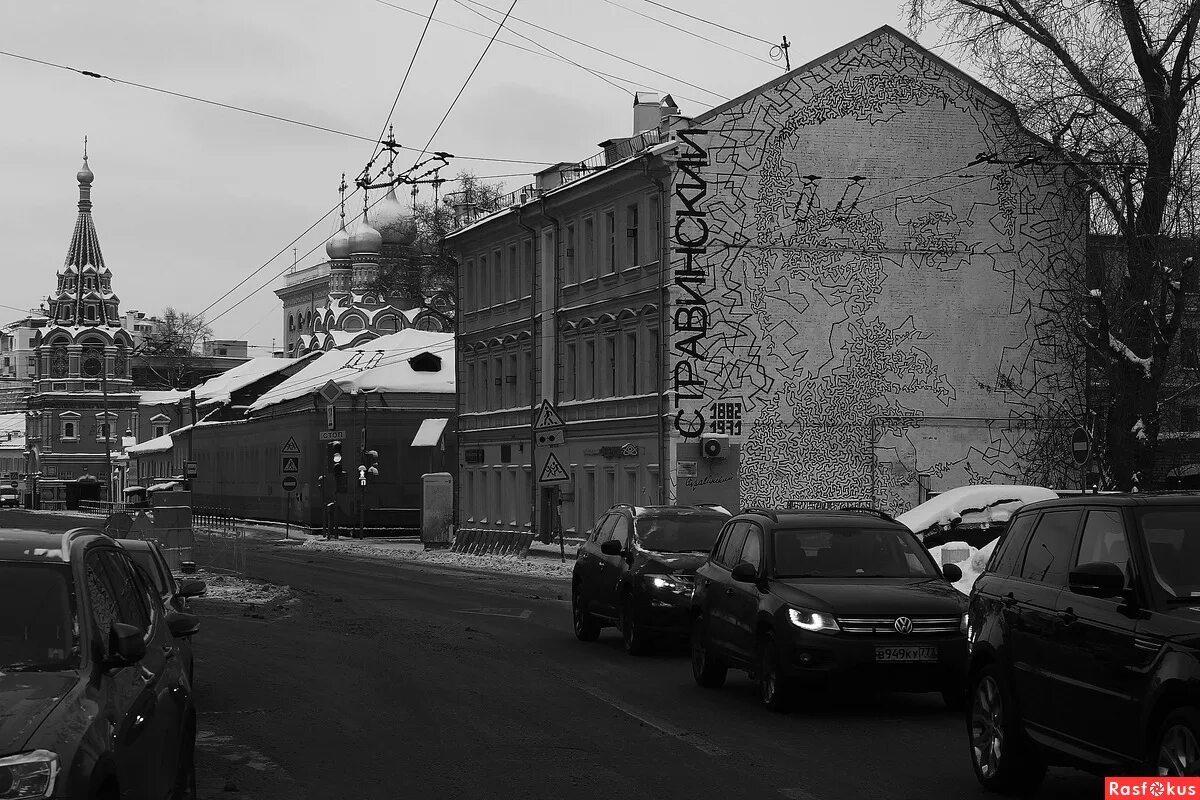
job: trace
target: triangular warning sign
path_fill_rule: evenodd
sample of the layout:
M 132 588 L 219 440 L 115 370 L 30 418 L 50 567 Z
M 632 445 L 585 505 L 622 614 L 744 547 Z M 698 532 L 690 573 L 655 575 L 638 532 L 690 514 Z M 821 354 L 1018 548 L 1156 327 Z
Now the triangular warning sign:
M 284 454 L 300 454 L 301 450 L 300 449 L 295 441 L 294 437 L 289 437 L 289 438 L 283 447 L 281 452 Z
M 282 472 L 287 473 L 294 473 L 298 472 L 298 462 L 296 458 L 289 458 L 284 459 Z
M 548 457 L 539 477 L 539 483 L 546 483 L 569 482 L 570 478 L 563 466 L 555 454 L 551 452 Z
M 565 422 L 548 400 L 544 399 L 541 406 L 533 427 L 534 430 L 540 430 L 565 426 Z

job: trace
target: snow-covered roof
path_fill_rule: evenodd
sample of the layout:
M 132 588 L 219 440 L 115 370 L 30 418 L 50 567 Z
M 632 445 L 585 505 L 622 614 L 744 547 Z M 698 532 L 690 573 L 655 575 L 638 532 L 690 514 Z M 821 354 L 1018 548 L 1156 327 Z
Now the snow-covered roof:
M 297 359 L 266 357 L 255 357 L 207 380 L 194 388 L 198 405 L 230 402 L 231 394 L 244 388 L 263 378 L 276 373 L 296 363 Z M 147 406 L 176 403 L 190 399 L 190 390 L 170 390 L 166 391 L 147 391 L 142 393 L 138 405 Z
M 935 526 L 948 526 L 964 523 L 989 523 L 1006 522 L 1019 507 L 1027 503 L 1058 498 L 1058 494 L 1050 489 L 1035 486 L 979 484 L 954 488 L 938 495 L 896 518 L 917 534 Z
M 19 432 L 23 437 L 25 430 L 25 414 L 21 412 L 0 414 L 0 434 L 5 434 L 9 431 L 14 431 Z
M 377 338 L 352 348 L 324 353 L 314 359 L 304 368 L 273 389 L 263 394 L 250 408 L 251 412 L 289 400 L 315 393 L 331 380 L 347 392 L 408 392 L 455 393 L 454 334 L 407 329 L 402 331 Z M 423 353 L 429 353 L 442 359 L 440 369 L 434 372 L 414 370 L 409 360 Z
M 173 405 L 189 397 L 188 392 L 177 390 L 154 390 L 152 391 L 141 391 L 139 399 L 139 406 Z
M 155 454 L 171 450 L 173 446 L 173 440 L 171 434 L 165 434 L 165 435 L 150 439 L 145 442 L 128 447 L 125 450 L 126 454 L 136 456 Z

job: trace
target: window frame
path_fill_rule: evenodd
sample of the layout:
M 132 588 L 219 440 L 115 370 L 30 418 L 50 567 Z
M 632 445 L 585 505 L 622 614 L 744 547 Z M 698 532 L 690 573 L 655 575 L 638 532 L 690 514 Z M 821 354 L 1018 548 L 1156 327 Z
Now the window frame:
M 1070 564 L 1065 569 L 1061 583 L 1047 581 L 1048 569 L 1038 578 L 1025 577 L 1026 568 L 1029 560 L 1030 550 L 1035 542 L 1038 533 L 1051 517 L 1057 514 L 1064 514 L 1073 513 L 1077 515 L 1072 541 L 1067 546 L 1065 551 L 1068 555 L 1069 562 L 1078 547 L 1083 522 L 1086 516 L 1086 508 L 1075 506 L 1047 509 L 1043 511 L 1025 543 L 1020 569 L 1014 576 L 1019 579 L 1026 582 L 1049 588 L 1065 589 L 1068 583 Z

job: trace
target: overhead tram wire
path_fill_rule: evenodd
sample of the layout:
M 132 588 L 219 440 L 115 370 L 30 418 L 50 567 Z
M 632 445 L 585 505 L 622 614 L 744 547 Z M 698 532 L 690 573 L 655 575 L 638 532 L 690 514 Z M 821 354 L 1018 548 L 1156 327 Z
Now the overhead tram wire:
M 602 0 L 606 3 L 648 20 L 659 24 L 727 50 L 747 57 L 764 64 L 783 70 L 783 66 L 745 51 L 712 39 L 703 35 L 636 10 L 613 0 Z
M 542 52 L 502 38 L 497 38 L 497 43 L 540 57 L 573 64 L 573 62 L 555 51 Z M 593 74 L 631 85 L 640 86 L 650 90 L 667 93 L 663 90 L 652 86 L 646 86 L 642 82 L 582 65 L 577 65 Z M 440 19 L 433 21 L 446 26 L 485 39 L 489 38 L 489 34 L 478 31 Z M 371 0 L 377 3 L 408 14 L 424 18 L 423 14 L 385 0 Z M 674 97 L 700 105 L 707 105 L 704 101 L 673 92 Z M 505 29 L 514 35 L 522 36 L 510 28 Z M 542 44 L 534 42 L 537 46 L 546 49 Z
M 575 44 L 586 48 L 668 79 L 710 94 L 722 100 L 729 101 L 729 97 L 701 86 L 694 84 L 676 76 L 665 73 L 592 45 L 586 43 L 545 27 L 541 26 L 518 17 L 512 17 L 512 19 Z M 479 6 L 495 13 L 500 13 L 498 10 L 476 0 L 466 0 L 473 5 Z
M 549 53 L 557 56 L 564 61 L 597 77 L 606 83 L 631 96 L 636 97 L 635 92 L 610 80 L 599 73 L 562 55 L 526 36 L 509 28 L 506 29 L 511 33 Z M 461 0 L 454 0 L 458 5 L 467 10 L 494 24 L 495 20 L 480 11 L 469 6 Z
M 376 139 L 314 123 L 304 121 L 182 93 L 149 85 L 113 77 L 8 51 L 0 50 L 2 56 L 76 73 L 91 78 L 100 79 L 174 97 L 269 119 L 284 123 L 367 142 L 378 143 Z M 545 166 L 551 162 L 490 157 L 481 157 L 458 155 L 454 157 L 464 160 Z M 397 146 L 401 149 L 417 152 L 413 147 Z
M 512 0 L 510 7 L 499 24 L 470 72 L 457 93 L 418 157 L 417 162 L 423 157 L 453 110 L 499 34 L 504 27 L 518 1 Z
M 643 0 L 652 5 L 702 23 L 710 25 L 772 47 L 776 46 L 777 43 L 771 42 L 757 36 L 740 31 L 688 13 L 653 0 Z
M 410 75 L 435 13 L 440 0 L 434 0 L 433 4 L 427 17 L 422 31 L 387 116 L 373 148 L 369 161 L 373 161 L 380 151 L 384 134 L 387 130 L 393 116 L 402 92 Z

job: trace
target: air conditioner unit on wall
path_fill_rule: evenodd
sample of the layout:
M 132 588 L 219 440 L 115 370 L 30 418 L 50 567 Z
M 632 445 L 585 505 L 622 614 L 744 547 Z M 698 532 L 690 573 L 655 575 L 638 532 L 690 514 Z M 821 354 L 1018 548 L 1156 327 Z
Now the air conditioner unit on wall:
M 707 459 L 722 459 L 726 457 L 729 447 L 729 437 L 725 435 L 713 434 L 703 434 L 701 437 L 701 455 Z

